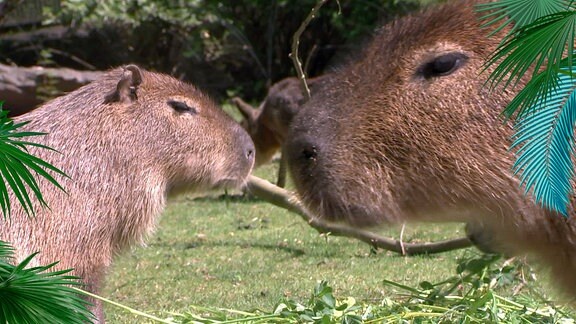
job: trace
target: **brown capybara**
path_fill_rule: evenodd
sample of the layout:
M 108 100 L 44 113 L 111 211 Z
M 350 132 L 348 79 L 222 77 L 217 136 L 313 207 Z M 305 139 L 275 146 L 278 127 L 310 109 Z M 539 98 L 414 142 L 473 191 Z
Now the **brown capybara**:
M 300 108 L 306 101 L 301 85 L 301 81 L 295 77 L 289 77 L 279 81 L 271 86 L 266 97 L 257 109 L 246 103 L 241 98 L 235 97 L 232 100 L 245 119 L 240 123 L 247 131 L 254 141 L 256 150 L 256 156 L 255 167 L 260 166 L 270 161 L 273 157 L 281 148 L 286 138 L 290 123 Z M 311 94 L 315 94 L 325 76 L 308 79 L 308 83 Z
M 307 208 L 328 220 L 345 222 L 357 226 L 414 221 L 461 221 L 471 223 L 490 233 L 491 245 L 497 250 L 516 255 L 530 255 L 551 267 L 554 276 L 567 291 L 576 297 L 576 223 L 573 199 L 569 218 L 565 218 L 538 206 L 530 195 L 526 196 L 512 172 L 514 153 L 509 151 L 512 125 L 500 118 L 501 112 L 519 89 L 489 91 L 484 85 L 490 71 L 480 73 L 484 64 L 502 37 L 487 37 L 490 30 L 484 29 L 474 6 L 479 1 L 452 1 L 446 4 L 397 20 L 378 31 L 360 59 L 335 72 L 320 91 L 293 120 L 284 151 L 298 192 Z
M 304 94 L 301 81 L 297 78 L 293 77 L 289 77 L 279 81 L 270 87 L 267 95 L 257 110 L 238 97 L 232 98 L 232 101 L 244 117 L 241 123 L 242 127 L 247 130 L 255 144 L 256 152 L 255 167 L 258 167 L 266 163 L 270 162 L 275 154 L 280 151 L 285 140 L 292 120 L 301 107 L 307 100 Z M 285 158 L 281 157 L 279 167 L 277 185 L 281 187 L 285 187 L 286 177 L 286 165 Z M 308 80 L 308 84 L 311 96 L 321 86 L 324 76 L 319 76 Z
M 58 268 L 74 268 L 74 274 L 82 278 L 87 290 L 98 293 L 114 255 L 136 244 L 142 243 L 147 235 L 152 233 L 169 196 L 181 192 L 201 192 L 213 189 L 243 186 L 254 162 L 254 146 L 248 134 L 198 89 L 166 75 L 149 72 L 132 65 L 108 71 L 102 78 L 47 103 L 29 113 L 16 118 L 16 122 L 30 121 L 25 130 L 44 132 L 49 134 L 38 138 L 37 142 L 53 148 L 59 152 L 30 147 L 31 153 L 63 170 L 70 178 L 56 177 L 67 193 L 44 181 L 40 181 L 42 193 L 50 209 L 36 207 L 37 215 L 34 219 L 26 215 L 13 197 L 11 216 L 0 224 L 0 239 L 14 244 L 20 259 L 39 250 L 38 262 L 45 264 L 60 260 Z M 98 322 L 104 322 L 103 306 L 97 301 L 91 299 Z

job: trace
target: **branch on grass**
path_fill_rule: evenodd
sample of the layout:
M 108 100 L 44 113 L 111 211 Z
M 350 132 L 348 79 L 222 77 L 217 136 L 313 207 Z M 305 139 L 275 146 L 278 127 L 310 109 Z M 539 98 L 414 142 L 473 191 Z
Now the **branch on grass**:
M 292 40 L 292 46 L 290 56 L 296 69 L 297 74 L 302 83 L 302 90 L 306 101 L 310 100 L 310 90 L 307 84 L 306 79 L 299 56 L 298 52 L 299 48 L 300 38 L 302 34 L 311 21 L 316 17 L 316 14 L 319 10 L 328 0 L 319 0 L 306 18 L 302 23 L 294 34 Z
M 341 236 L 354 238 L 369 244 L 376 248 L 380 248 L 398 253 L 404 255 L 430 254 L 439 253 L 468 247 L 472 245 L 471 240 L 464 238 L 428 243 L 402 243 L 396 240 L 380 236 L 372 232 L 339 224 L 331 223 L 326 223 L 311 214 L 304 208 L 299 200 L 290 192 L 274 185 L 267 181 L 251 175 L 248 182 L 248 191 L 270 203 L 298 214 L 311 226 L 320 233 L 329 233 L 333 236 Z

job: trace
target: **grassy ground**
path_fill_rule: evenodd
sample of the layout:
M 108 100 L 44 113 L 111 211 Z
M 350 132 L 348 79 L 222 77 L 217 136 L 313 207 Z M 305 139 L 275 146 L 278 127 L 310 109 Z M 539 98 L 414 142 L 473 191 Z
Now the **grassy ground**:
M 325 280 L 334 288 L 335 295 L 341 297 L 353 296 L 359 301 L 378 303 L 384 297 L 393 295 L 395 290 L 383 284 L 384 279 L 414 287 L 423 280 L 437 282 L 454 274 L 458 258 L 477 252 L 473 249 L 462 250 L 431 256 L 403 257 L 382 251 L 374 253 L 366 244 L 347 238 L 321 236 L 296 215 L 259 200 L 231 196 L 222 198 L 217 196 L 200 198 L 180 197 L 172 201 L 163 215 L 155 235 L 149 239 L 147 247 L 138 248 L 118 257 L 109 276 L 103 296 L 139 310 L 165 316 L 169 311 L 184 312 L 191 306 L 215 306 L 243 310 L 260 309 L 270 312 L 283 296 L 305 301 L 318 281 Z M 404 235 L 404 241 L 434 241 L 463 236 L 462 224 L 422 224 L 408 226 Z M 109 322 L 114 323 L 146 322 L 115 306 L 107 306 L 106 311 Z M 255 173 L 260 176 L 273 180 L 274 164 Z M 384 236 L 399 237 L 399 228 L 380 230 Z

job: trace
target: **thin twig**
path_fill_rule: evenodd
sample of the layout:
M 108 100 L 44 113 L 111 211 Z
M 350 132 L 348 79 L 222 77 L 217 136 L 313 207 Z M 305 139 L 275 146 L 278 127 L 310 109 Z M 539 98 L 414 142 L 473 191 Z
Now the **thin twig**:
M 400 238 L 399 239 L 402 255 L 406 255 L 406 251 L 404 246 L 403 237 L 406 225 L 406 223 L 403 223 L 402 226 L 400 234 Z
M 93 71 L 97 70 L 97 67 L 82 59 L 70 53 L 53 48 L 43 48 L 53 53 L 66 57 L 83 66 L 88 69 Z
M 298 52 L 299 48 L 300 38 L 302 34 L 311 21 L 315 18 L 318 11 L 328 0 L 319 0 L 306 18 L 299 27 L 293 36 L 292 43 L 292 50 L 289 56 L 292 60 L 296 70 L 298 77 L 302 83 L 302 89 L 306 101 L 310 100 L 310 90 L 307 84 L 306 79 L 299 56 Z
M 310 69 L 310 65 L 312 60 L 316 54 L 317 50 L 318 52 L 318 48 L 317 44 L 314 44 L 308 54 L 304 63 L 303 69 L 304 75 L 309 75 Z
M 312 227 L 320 233 L 330 233 L 330 235 L 348 237 L 354 238 L 364 242 L 376 248 L 381 248 L 398 253 L 402 253 L 400 242 L 396 240 L 380 236 L 372 232 L 340 224 L 330 223 L 325 222 L 308 212 L 297 198 L 290 192 L 278 187 L 267 181 L 251 175 L 248 182 L 248 191 L 264 200 L 277 206 L 293 212 L 299 215 Z M 449 240 L 430 243 L 404 243 L 405 255 L 431 254 L 469 247 L 473 243 L 467 238 Z

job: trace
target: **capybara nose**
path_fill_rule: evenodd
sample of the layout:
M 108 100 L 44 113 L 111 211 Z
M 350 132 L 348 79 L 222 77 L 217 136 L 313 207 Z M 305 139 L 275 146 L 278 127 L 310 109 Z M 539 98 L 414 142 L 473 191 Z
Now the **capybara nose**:
M 245 150 L 245 153 L 246 157 L 249 161 L 253 161 L 255 158 L 255 150 L 253 142 L 250 139 L 250 143 L 247 146 Z
M 238 126 L 235 130 L 235 137 L 239 140 L 245 161 L 252 167 L 254 163 L 255 159 L 255 146 L 251 138 L 245 130 Z
M 285 152 L 288 158 L 289 163 L 294 172 L 299 172 L 310 173 L 311 170 L 317 163 L 321 153 L 321 149 L 319 143 L 309 136 L 302 135 L 290 140 L 285 147 Z
M 313 144 L 309 143 L 307 143 L 301 148 L 300 153 L 301 158 L 306 161 L 315 161 L 317 157 L 317 146 Z

